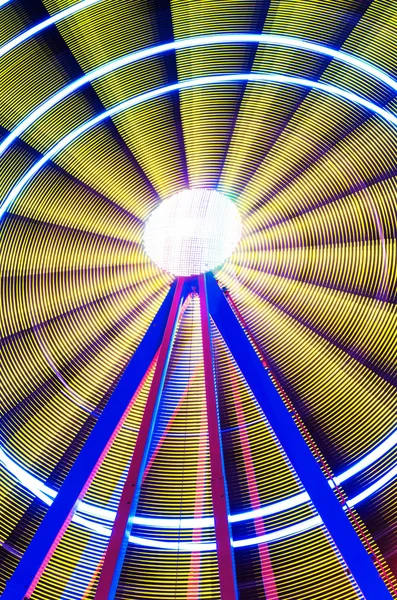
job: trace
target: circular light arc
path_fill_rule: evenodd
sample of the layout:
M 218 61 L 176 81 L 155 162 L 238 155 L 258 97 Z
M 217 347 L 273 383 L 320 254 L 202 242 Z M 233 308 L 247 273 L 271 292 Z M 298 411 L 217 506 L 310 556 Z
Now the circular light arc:
M 61 101 L 85 85 L 122 67 L 166 52 L 215 44 L 251 43 L 260 44 L 266 44 L 299 49 L 330 57 L 355 68 L 373 77 L 393 89 L 397 91 L 397 81 L 382 70 L 361 59 L 342 51 L 333 49 L 323 45 L 287 36 L 267 34 L 216 34 L 218 35 L 201 36 L 179 40 L 137 51 L 109 62 L 84 75 L 66 86 L 32 111 L 0 144 L 0 157 L 15 140 L 19 137 L 44 114 Z
M 239 82 L 248 82 L 279 83 L 292 86 L 304 87 L 318 90 L 351 102 L 376 114 L 397 128 L 397 117 L 392 113 L 356 94 L 335 86 L 303 78 L 274 74 L 264 74 L 242 73 L 194 78 L 158 88 L 129 99 L 101 113 L 69 133 L 56 144 L 33 165 L 8 194 L 3 204 L 0 208 L 0 219 L 29 182 L 43 166 L 58 154 L 77 138 L 106 119 L 149 100 L 157 98 L 168 93 L 200 86 Z
M 36 25 L 26 30 L 9 41 L 0 47 L 0 58 L 7 54 L 20 45 L 33 37 L 45 29 L 84 9 L 103 1 L 101 0 L 83 0 L 71 6 L 42 21 Z M 0 0 L 0 8 L 11 1 L 10 0 Z

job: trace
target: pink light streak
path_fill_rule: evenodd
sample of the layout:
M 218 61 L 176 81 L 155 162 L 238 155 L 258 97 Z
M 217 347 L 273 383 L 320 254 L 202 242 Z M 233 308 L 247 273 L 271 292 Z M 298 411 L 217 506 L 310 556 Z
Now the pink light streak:
M 251 505 L 252 509 L 260 508 L 261 503 L 256 479 L 255 470 L 250 445 L 249 438 L 245 424 L 244 411 L 239 391 L 236 373 L 232 367 L 231 372 L 231 378 L 234 402 L 236 413 L 241 446 L 243 453 L 246 474 Z M 263 585 L 267 600 L 278 600 L 278 593 L 273 569 L 271 563 L 271 559 L 269 549 L 267 543 L 258 544 L 258 549 L 260 560 Z M 254 520 L 254 524 L 256 535 L 260 536 L 265 534 L 265 529 L 262 517 Z
M 201 518 L 203 515 L 205 492 L 205 482 L 207 466 L 207 435 L 206 430 L 207 418 L 205 405 L 203 405 L 201 414 L 200 425 L 200 434 L 198 450 L 196 488 L 196 494 L 194 512 L 194 517 Z M 190 566 L 190 571 L 188 581 L 187 600 L 199 600 L 200 594 L 200 582 L 201 552 L 192 552 Z M 193 543 L 200 542 L 202 537 L 202 529 L 194 529 L 192 539 Z

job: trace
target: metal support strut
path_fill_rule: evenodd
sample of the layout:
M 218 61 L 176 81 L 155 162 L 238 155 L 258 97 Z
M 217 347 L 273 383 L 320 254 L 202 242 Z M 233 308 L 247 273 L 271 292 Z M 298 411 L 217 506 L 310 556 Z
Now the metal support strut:
M 221 438 L 214 373 L 212 348 L 205 275 L 199 275 L 199 288 L 204 368 L 207 416 L 211 477 L 211 487 L 218 565 L 220 588 L 222 600 L 234 600 L 238 598 L 233 551 L 231 543 L 231 534 L 228 516 L 228 506 L 227 487 L 223 462 Z
M 148 397 L 145 407 L 127 477 L 122 493 L 106 554 L 95 598 L 97 600 L 113 600 L 117 590 L 118 583 L 139 498 L 140 490 L 159 404 L 164 383 L 179 313 L 183 297 L 184 279 L 180 277 L 178 281 L 160 348 L 159 354 Z

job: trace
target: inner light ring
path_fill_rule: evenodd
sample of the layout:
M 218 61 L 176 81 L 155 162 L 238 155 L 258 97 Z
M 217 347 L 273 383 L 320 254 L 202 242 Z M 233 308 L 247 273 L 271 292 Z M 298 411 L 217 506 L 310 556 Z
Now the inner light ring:
M 315 516 L 260 536 L 238 540 L 232 540 L 233 547 L 243 547 L 272 542 L 292 536 L 322 525 L 322 521 L 319 516 Z M 213 543 L 175 542 L 170 542 L 134 536 L 130 536 L 129 542 L 139 545 L 167 550 L 174 550 L 190 552 L 195 551 L 209 551 L 215 549 Z M 349 499 L 344 508 L 353 507 L 364 499 L 372 494 L 371 487 L 379 489 L 388 483 L 397 473 L 397 465 L 374 483 L 353 498 Z M 57 492 L 51 491 L 51 498 L 42 491 L 47 487 L 26 472 L 26 480 L 30 482 L 29 490 L 37 495 L 45 504 L 50 505 Z M 109 537 L 112 530 L 106 526 L 96 523 L 76 514 L 72 517 L 74 522 L 99 534 Z M 196 521 L 212 521 L 208 524 L 200 523 L 196 528 L 213 527 L 213 519 L 207 518 L 205 519 L 196 519 Z M 0 462 L 4 464 L 4 460 L 11 462 L 0 448 Z M 14 474 L 25 487 L 27 483 L 22 481 L 20 475 Z M 143 523 L 144 519 L 140 518 L 135 523 L 150 525 Z M 233 517 L 229 516 L 229 521 L 234 523 Z M 24 472 L 21 468 L 15 465 L 17 470 Z M 156 518 L 152 521 L 159 521 L 162 519 Z M 186 521 L 189 519 L 181 519 L 180 521 Z M 152 526 L 159 527 L 158 523 Z
M 82 0 L 82 1 L 71 6 L 53 15 L 21 33 L 10 40 L 0 47 L 0 58 L 12 51 L 23 43 L 50 26 L 84 9 L 103 1 L 101 0 Z M 0 7 L 10 0 L 7 0 L 3 3 L 0 1 Z
M 379 116 L 397 128 L 397 116 L 368 100 L 354 93 L 335 86 L 304 78 L 268 73 L 264 74 L 242 73 L 240 74 L 227 74 L 194 78 L 158 88 L 131 98 L 117 105 L 106 110 L 78 127 L 59 141 L 30 168 L 9 193 L 0 209 L 0 219 L 25 187 L 43 166 L 63 150 L 76 139 L 92 128 L 106 119 L 149 100 L 157 98 L 171 92 L 202 86 L 226 83 L 249 82 L 276 83 L 319 90 L 362 107 Z
M 388 111 L 365 99 L 353 93 L 337 87 L 306 79 L 275 74 L 257 74 L 247 73 L 245 74 L 238 74 L 210 76 L 187 80 L 153 90 L 127 100 L 103 112 L 74 130 L 61 140 L 30 168 L 10 192 L 3 206 L 9 206 L 18 196 L 25 187 L 37 173 L 48 161 L 65 148 L 78 137 L 107 118 L 144 102 L 181 89 L 186 89 L 202 85 L 210 85 L 219 83 L 242 82 L 250 81 L 255 82 L 282 83 L 289 85 L 301 86 L 319 90 L 352 102 L 380 116 L 390 123 L 397 127 L 397 117 Z M 4 214 L 0 212 L 0 217 Z

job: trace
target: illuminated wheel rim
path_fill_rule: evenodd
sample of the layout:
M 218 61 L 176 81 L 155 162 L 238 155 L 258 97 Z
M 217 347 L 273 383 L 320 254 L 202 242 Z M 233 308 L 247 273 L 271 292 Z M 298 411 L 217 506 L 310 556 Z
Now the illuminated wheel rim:
M 386 102 L 397 86 L 386 70 L 377 71 L 374 60 L 358 59 L 361 51 L 337 54 L 320 82 L 315 75 L 329 57 L 331 42 L 320 38 L 316 48 L 307 46 L 308 39 L 240 39 L 232 27 L 221 32 L 237 35 L 236 39 L 186 39 L 176 54 L 179 82 L 167 76 L 168 53 L 158 49 L 136 57 L 123 66 L 115 53 L 96 65 L 74 46 L 73 26 L 91 27 L 108 19 L 98 3 L 82 3 L 81 11 L 66 15 L 61 33 L 87 73 L 108 64 L 117 86 L 104 71 L 93 78 L 93 88 L 113 120 L 90 109 L 90 99 L 74 90 L 36 120 L 41 128 L 23 119 L 66 86 L 58 84 L 21 104 L 19 114 L 5 113 L 3 127 L 20 132 L 23 142 L 4 136 L 0 147 L 4 152 L 2 246 L 6 394 L 2 406 L 2 463 L 7 510 L 12 516 L 1 534 L 6 547 L 2 571 L 7 580 L 49 503 L 62 482 L 120 373 L 155 315 L 173 277 L 154 265 L 142 248 L 144 224 L 159 202 L 188 187 L 213 189 L 232 198 L 242 215 L 244 234 L 238 248 L 216 273 L 220 285 L 227 288 L 283 387 L 387 560 L 396 539 L 390 527 L 396 514 L 395 345 L 393 334 L 395 291 L 395 236 L 394 181 L 396 117 Z M 159 582 L 154 575 L 158 560 L 165 561 L 168 596 L 218 595 L 205 427 L 197 301 L 193 301 L 182 319 L 152 450 L 155 454 L 138 506 L 138 515 L 121 580 L 119 597 L 152 597 Z M 216 368 L 225 403 L 222 424 L 235 544 L 242 593 L 262 598 L 266 587 L 263 553 L 269 552 L 280 597 L 327 597 L 319 577 L 323 569 L 340 598 L 357 597 L 303 491 L 220 339 L 215 340 Z M 91 597 L 147 394 L 149 378 L 76 516 L 33 596 L 73 598 L 77 588 Z M 302 548 L 318 556 L 318 568 L 296 585 L 291 581 L 303 566 L 295 556 Z M 184 39 L 184 16 L 176 10 L 175 36 Z M 29 40 L 3 57 L 10 65 Z M 156 48 L 160 39 L 148 36 L 139 48 Z M 251 68 L 243 56 L 258 46 Z M 71 556 L 68 572 L 60 576 L 65 555 Z M 39 44 L 36 60 L 48 66 Z M 201 24 L 194 35 L 214 33 Z M 83 19 L 89 9 L 93 25 Z M 248 583 L 240 572 L 251 572 Z

